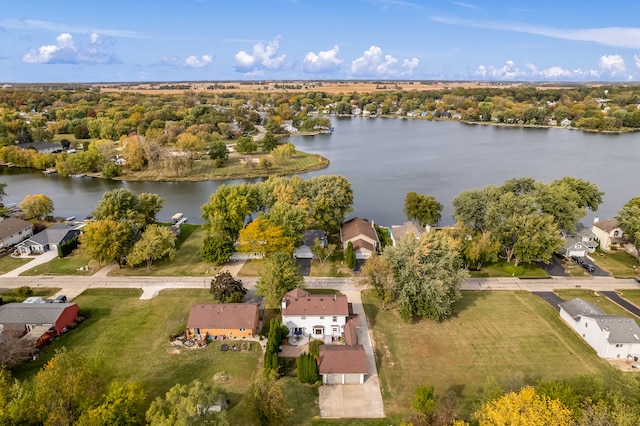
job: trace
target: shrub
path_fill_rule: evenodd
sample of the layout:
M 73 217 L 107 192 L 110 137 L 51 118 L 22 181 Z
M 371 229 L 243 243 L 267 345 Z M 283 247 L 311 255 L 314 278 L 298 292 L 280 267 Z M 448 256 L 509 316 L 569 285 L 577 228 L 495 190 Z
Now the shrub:
M 27 286 L 22 286 L 16 289 L 16 294 L 21 297 L 25 297 L 25 298 L 29 297 L 33 295 L 33 290 L 31 287 Z
M 319 355 L 319 347 L 324 343 L 320 340 L 312 340 L 309 344 L 309 353 L 314 356 L 318 357 Z

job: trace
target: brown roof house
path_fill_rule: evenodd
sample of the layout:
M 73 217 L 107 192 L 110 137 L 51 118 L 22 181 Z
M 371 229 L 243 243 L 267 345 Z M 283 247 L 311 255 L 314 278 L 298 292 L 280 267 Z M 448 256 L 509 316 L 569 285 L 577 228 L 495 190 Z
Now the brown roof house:
M 618 224 L 616 219 L 611 219 L 600 221 L 598 217 L 595 217 L 592 229 L 593 233 L 600 243 L 600 248 L 605 251 L 609 251 L 612 246 L 621 244 L 625 241 L 624 237 L 624 233 L 622 229 Z
M 321 339 L 326 343 L 330 343 L 334 341 L 342 341 L 345 337 L 345 327 L 351 311 L 346 295 L 340 294 L 311 294 L 299 287 L 286 293 L 281 302 L 281 311 L 283 324 L 289 328 L 289 337 L 305 337 Z
M 377 252 L 380 248 L 380 242 L 375 229 L 373 222 L 369 222 L 359 217 L 355 217 L 345 222 L 342 226 L 340 231 L 340 235 L 343 246 L 343 250 L 346 250 L 349 242 L 353 244 L 354 251 L 357 259 L 366 259 Z
M 319 371 L 322 377 L 323 384 L 363 384 L 367 373 L 367 363 L 365 351 L 363 345 L 356 345 L 352 346 L 346 345 L 321 345 L 319 349 L 320 366 Z
M 236 339 L 249 338 L 257 334 L 259 315 L 257 304 L 197 304 L 192 306 L 188 320 L 186 332 L 188 338 L 206 339 L 207 337 Z
M 0 219 L 0 248 L 8 247 L 18 243 L 27 238 L 33 236 L 33 225 L 23 220 L 17 218 L 9 217 L 10 218 Z
M 420 239 L 427 228 L 421 227 L 414 222 L 409 221 L 401 225 L 392 225 L 389 231 L 394 248 L 400 240 L 407 234 L 412 234 L 416 239 Z

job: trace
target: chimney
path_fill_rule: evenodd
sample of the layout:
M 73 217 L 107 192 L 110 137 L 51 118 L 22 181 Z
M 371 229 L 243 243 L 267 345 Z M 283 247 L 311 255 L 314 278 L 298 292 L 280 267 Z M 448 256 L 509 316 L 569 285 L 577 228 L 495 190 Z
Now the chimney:
M 285 298 L 283 298 L 281 304 L 281 309 L 285 309 L 287 306 L 287 302 Z
M 598 222 L 599 222 L 599 217 L 597 216 L 595 217 L 594 218 L 594 222 L 593 222 L 594 224 Z
M 333 299 L 335 302 L 337 300 L 337 296 L 338 295 L 334 294 Z

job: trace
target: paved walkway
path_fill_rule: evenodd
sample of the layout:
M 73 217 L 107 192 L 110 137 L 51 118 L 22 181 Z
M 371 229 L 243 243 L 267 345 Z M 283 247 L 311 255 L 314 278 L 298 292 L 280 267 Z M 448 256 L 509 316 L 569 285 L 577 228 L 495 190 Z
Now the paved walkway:
M 640 308 L 626 299 L 620 296 L 617 292 L 613 291 L 600 291 L 599 293 L 603 295 L 609 299 L 613 302 L 632 314 L 637 317 L 640 317 Z
M 368 323 L 361 299 L 361 291 L 351 290 L 344 292 L 352 305 L 354 313 L 359 316 L 359 325 L 356 330 L 359 344 L 363 344 L 367 360 L 367 376 L 364 384 L 344 385 L 324 385 L 319 388 L 319 405 L 321 418 L 385 418 L 384 409 L 379 380 L 375 361 L 374 346 L 369 330 Z
M 21 258 L 29 258 L 33 259 L 29 262 L 5 274 L 1 275 L 1 277 L 18 277 L 22 273 L 34 267 L 48 262 L 54 259 L 58 256 L 57 249 L 56 251 L 50 250 L 40 255 L 34 256 L 21 256 Z

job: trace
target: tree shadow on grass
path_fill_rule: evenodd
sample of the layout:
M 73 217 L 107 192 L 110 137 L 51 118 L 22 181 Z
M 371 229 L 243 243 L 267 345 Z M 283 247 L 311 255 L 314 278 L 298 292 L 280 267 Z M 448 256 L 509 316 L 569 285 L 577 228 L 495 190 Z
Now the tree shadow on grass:
M 462 297 L 452 305 L 452 313 L 450 318 L 457 318 L 461 312 L 470 309 L 480 300 L 488 296 L 488 293 L 485 291 L 462 291 Z

